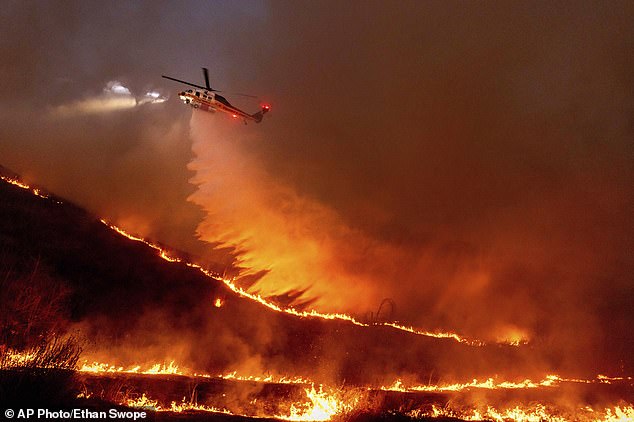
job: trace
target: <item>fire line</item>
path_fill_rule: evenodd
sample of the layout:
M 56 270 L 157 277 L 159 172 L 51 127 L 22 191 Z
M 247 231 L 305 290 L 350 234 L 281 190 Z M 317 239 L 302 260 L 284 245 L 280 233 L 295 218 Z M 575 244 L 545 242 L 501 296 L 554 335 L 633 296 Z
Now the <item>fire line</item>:
M 473 346 L 483 346 L 487 344 L 483 340 L 469 339 L 458 334 L 450 332 L 433 332 L 425 331 L 391 322 L 386 322 L 370 324 L 361 322 L 349 315 L 341 313 L 323 313 L 315 310 L 305 311 L 299 311 L 291 307 L 283 308 L 273 303 L 268 301 L 259 295 L 250 293 L 236 285 L 232 279 L 224 278 L 207 270 L 198 264 L 184 261 L 177 257 L 171 256 L 169 252 L 152 242 L 140 237 L 131 234 L 117 226 L 110 223 L 104 219 L 100 219 L 102 223 L 119 234 L 131 240 L 143 243 L 156 250 L 159 256 L 166 261 L 176 263 L 183 263 L 188 266 L 196 269 L 206 276 L 215 280 L 223 283 L 231 290 L 240 296 L 257 302 L 277 312 L 282 312 L 302 318 L 318 318 L 328 320 L 336 320 L 345 321 L 361 327 L 382 326 L 390 327 L 405 332 L 421 336 L 452 339 L 458 342 Z M 518 342 L 503 342 L 503 344 L 514 346 L 519 346 Z

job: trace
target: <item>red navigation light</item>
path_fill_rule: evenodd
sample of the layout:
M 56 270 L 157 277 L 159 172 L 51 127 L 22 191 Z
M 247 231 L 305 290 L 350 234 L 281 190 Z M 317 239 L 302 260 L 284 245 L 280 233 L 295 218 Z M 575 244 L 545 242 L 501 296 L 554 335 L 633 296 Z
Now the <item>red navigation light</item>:
M 270 109 L 270 105 L 266 104 L 265 103 L 262 107 L 263 109 L 268 110 Z

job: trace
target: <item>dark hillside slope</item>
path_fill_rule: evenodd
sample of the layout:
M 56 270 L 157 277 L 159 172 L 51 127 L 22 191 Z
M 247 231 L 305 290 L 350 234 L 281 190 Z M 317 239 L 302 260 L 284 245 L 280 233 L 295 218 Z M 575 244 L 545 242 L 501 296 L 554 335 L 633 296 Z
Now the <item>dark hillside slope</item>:
M 101 222 L 98 218 L 71 204 L 53 196 L 41 198 L 22 188 L 3 182 L 0 186 L 0 197 L 2 201 L 0 208 L 0 252 L 4 268 L 14 274 L 33 271 L 33 264 L 38 265 L 38 271 L 66 281 L 72 291 L 70 303 L 70 316 L 73 321 L 103 316 L 112 317 L 114 311 L 120 318 L 112 318 L 113 328 L 118 331 L 138 319 L 147 308 L 156 307 L 175 313 L 185 304 L 190 304 L 212 296 L 221 286 L 219 282 L 200 276 L 199 272 L 183 265 L 167 265 L 152 249 L 141 243 L 125 239 Z

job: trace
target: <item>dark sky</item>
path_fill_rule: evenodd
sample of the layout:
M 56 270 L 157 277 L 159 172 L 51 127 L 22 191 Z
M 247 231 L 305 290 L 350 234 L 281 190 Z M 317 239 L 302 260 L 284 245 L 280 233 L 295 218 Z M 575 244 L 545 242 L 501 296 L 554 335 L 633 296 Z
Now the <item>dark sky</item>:
M 487 338 L 510 338 L 521 334 L 561 348 L 605 347 L 619 359 L 633 350 L 634 245 L 634 122 L 634 7 L 632 2 L 338 2 L 334 1 L 244 2 L 54 2 L 4 1 L 0 17 L 0 163 L 128 229 L 229 264 L 231 256 L 205 251 L 196 237 L 241 250 L 242 265 L 271 272 L 254 287 L 268 294 L 306 288 L 318 308 L 363 313 L 376 310 L 382 298 L 391 297 L 397 305 L 396 318 L 430 329 L 441 328 Z M 220 115 L 193 113 L 177 101 L 178 84 L 160 78 L 161 73 L 201 83 L 200 66 L 209 66 L 213 85 L 229 91 L 254 93 L 273 105 L 263 124 L 246 126 Z M 152 89 L 169 99 L 166 103 L 133 105 Z M 236 102 L 251 112 L 258 103 Z M 117 83 L 131 92 L 116 94 Z

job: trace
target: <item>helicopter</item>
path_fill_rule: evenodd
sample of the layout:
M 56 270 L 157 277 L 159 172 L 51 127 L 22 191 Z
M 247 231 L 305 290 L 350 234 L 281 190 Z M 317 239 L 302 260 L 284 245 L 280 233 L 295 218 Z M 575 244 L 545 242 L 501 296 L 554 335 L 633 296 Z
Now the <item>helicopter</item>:
M 194 108 L 212 112 L 219 111 L 229 114 L 234 118 L 242 118 L 245 124 L 250 120 L 260 124 L 264 116 L 271 108 L 268 104 L 262 105 L 261 110 L 253 114 L 249 114 L 232 105 L 222 96 L 218 94 L 219 90 L 214 89 L 210 87 L 208 69 L 202 68 L 205 81 L 205 86 L 198 85 L 168 76 L 162 74 L 162 77 L 171 80 L 194 87 L 199 89 L 189 89 L 178 94 L 180 99 L 186 104 Z M 235 94 L 237 95 L 255 98 L 254 96 L 243 94 Z

